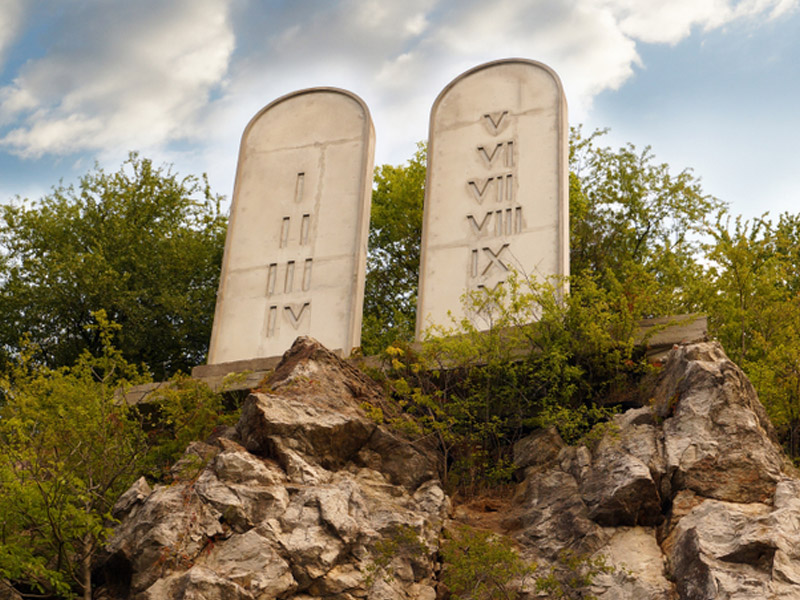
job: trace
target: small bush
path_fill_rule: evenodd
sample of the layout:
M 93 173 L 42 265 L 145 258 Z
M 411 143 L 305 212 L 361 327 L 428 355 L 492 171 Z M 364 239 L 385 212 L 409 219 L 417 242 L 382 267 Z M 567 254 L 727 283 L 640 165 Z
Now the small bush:
M 448 536 L 441 549 L 443 564 L 443 580 L 455 600 L 513 600 L 519 597 L 516 584 L 534 572 L 535 566 L 527 563 L 521 558 L 509 538 L 490 532 L 474 529 L 467 526 L 460 526 L 455 532 Z

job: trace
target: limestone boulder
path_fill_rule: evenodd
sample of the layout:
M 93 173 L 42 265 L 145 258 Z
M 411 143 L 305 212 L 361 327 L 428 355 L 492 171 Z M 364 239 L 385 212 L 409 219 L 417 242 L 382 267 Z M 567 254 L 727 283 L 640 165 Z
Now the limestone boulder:
M 752 385 L 738 366 L 729 360 L 717 342 L 705 342 L 678 347 L 670 355 L 660 380 L 653 393 L 654 410 L 662 425 L 666 474 L 661 485 L 663 495 L 671 496 L 681 489 L 689 489 L 704 497 L 739 503 L 766 502 L 775 494 L 775 486 L 782 476 L 785 459 L 777 443 L 773 429 Z
M 436 475 L 437 459 L 366 418 L 359 404 L 376 392 L 371 381 L 312 340 L 301 337 L 263 388 L 246 399 L 234 436 L 191 445 L 173 469 L 173 484 L 150 488 L 142 479 L 123 495 L 114 511 L 121 519 L 99 569 L 110 597 L 156 600 L 178 598 L 223 598 L 263 600 L 270 598 L 337 598 L 434 599 L 439 532 L 451 506 Z
M 598 524 L 591 519 L 589 512 L 581 496 L 578 483 L 572 475 L 559 469 L 551 469 L 541 472 L 531 472 L 517 490 L 514 500 L 514 510 L 509 525 L 515 529 L 514 536 L 522 546 L 532 548 L 536 554 L 554 560 L 564 549 L 583 554 L 594 552 L 607 542 L 608 536 Z
M 599 573 L 593 580 L 592 591 L 599 600 L 674 600 L 674 585 L 669 581 L 666 560 L 657 542 L 656 530 L 648 527 L 619 527 L 612 530 L 607 544 L 595 555 L 602 556 L 610 571 L 606 573 Z
M 514 475 L 518 478 L 523 478 L 525 469 L 529 467 L 536 467 L 546 464 L 555 460 L 565 445 L 556 428 L 552 426 L 533 433 L 515 443 L 513 447 L 513 461 L 518 470 Z
M 725 599 L 787 598 L 800 597 L 800 549 L 798 543 L 800 532 L 800 498 L 796 495 L 800 488 L 798 480 L 787 478 L 778 483 L 775 496 L 770 504 L 754 503 L 732 503 L 707 498 L 682 517 L 662 545 L 681 598 L 694 599 L 720 598 Z

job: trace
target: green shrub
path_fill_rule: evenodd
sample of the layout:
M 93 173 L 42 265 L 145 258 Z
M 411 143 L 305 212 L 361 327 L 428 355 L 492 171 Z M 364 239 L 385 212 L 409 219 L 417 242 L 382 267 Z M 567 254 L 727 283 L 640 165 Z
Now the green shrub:
M 474 529 L 463 525 L 449 535 L 442 546 L 441 552 L 443 563 L 443 580 L 455 600 L 515 600 L 519 595 L 514 583 L 519 582 L 533 573 L 536 567 L 527 563 L 521 558 L 509 538 L 491 532 Z
M 493 290 L 468 294 L 464 300 L 469 317 L 449 328 L 433 327 L 418 352 L 405 345 L 390 346 L 384 354 L 387 371 L 386 383 L 397 409 L 393 416 L 383 418 L 411 436 L 434 440 L 445 458 L 443 477 L 447 487 L 469 493 L 508 480 L 514 469 L 509 452 L 512 444 L 533 429 L 555 425 L 567 443 L 575 443 L 615 412 L 613 406 L 628 398 L 638 378 L 649 369 L 644 358 L 635 354 L 633 339 L 635 319 L 622 298 L 596 285 L 591 278 L 581 278 L 571 294 L 563 296 L 564 281 L 540 283 L 515 275 Z

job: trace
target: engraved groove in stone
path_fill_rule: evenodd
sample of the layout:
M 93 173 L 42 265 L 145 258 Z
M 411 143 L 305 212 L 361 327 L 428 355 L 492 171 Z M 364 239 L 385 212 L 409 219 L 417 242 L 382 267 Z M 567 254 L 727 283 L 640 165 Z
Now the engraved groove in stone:
M 282 221 L 281 228 L 280 242 L 279 244 L 281 248 L 286 247 L 288 243 L 290 224 L 290 217 L 284 217 Z
M 467 218 L 474 231 L 475 234 L 480 235 L 483 231 L 484 226 L 486 225 L 492 214 L 489 210 L 485 215 L 479 225 L 473 214 L 467 215 Z
M 288 293 L 292 292 L 293 288 L 294 277 L 295 261 L 288 261 L 287 263 L 285 276 L 284 287 L 284 293 Z
M 267 327 L 266 334 L 268 338 L 274 336 L 276 327 L 278 307 L 275 305 L 273 305 L 268 308 L 267 315 Z
M 302 289 L 304 291 L 308 291 L 311 285 L 311 281 L 312 265 L 313 259 L 309 258 L 305 260 L 303 276 Z
M 271 295 L 275 293 L 275 288 L 277 277 L 277 263 L 271 263 L 268 268 L 267 285 L 267 295 Z
M 306 302 L 301 305 L 299 304 L 293 304 L 284 306 L 284 314 L 287 318 L 295 330 L 299 328 L 300 321 L 305 313 L 307 308 L 310 306 L 310 302 Z
M 310 214 L 303 214 L 301 224 L 300 244 L 305 246 L 308 242 L 308 239 L 310 227 Z
M 468 181 L 468 186 L 472 193 L 475 199 L 479 204 L 483 204 L 484 197 L 491 183 L 496 178 L 490 177 L 484 180 L 478 179 Z
M 506 167 L 513 167 L 513 141 L 497 142 L 490 154 L 487 150 L 487 146 L 483 145 L 477 147 L 478 152 L 488 168 L 494 166 L 495 159 L 504 154 L 504 160 L 503 162 Z
M 508 112 L 508 110 L 491 113 L 483 114 L 483 122 L 484 124 L 492 135 L 497 135 L 501 124 Z
M 496 265 L 504 271 L 508 271 L 509 269 L 501 259 L 501 256 L 505 250 L 509 247 L 509 243 L 504 243 L 496 253 L 491 248 L 487 247 L 482 248 L 484 252 L 488 257 L 490 262 L 487 265 L 482 272 L 481 275 L 485 275 Z
M 304 172 L 298 172 L 297 175 L 294 202 L 298 203 L 302 201 L 304 193 L 304 182 L 305 176 Z

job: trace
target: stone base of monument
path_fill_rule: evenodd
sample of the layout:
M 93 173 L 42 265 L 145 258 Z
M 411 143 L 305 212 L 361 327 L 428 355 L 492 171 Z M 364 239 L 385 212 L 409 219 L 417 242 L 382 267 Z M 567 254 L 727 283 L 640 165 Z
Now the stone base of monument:
M 652 363 L 661 362 L 675 345 L 707 340 L 707 316 L 698 314 L 688 314 L 639 320 L 634 342 L 639 346 L 644 346 L 647 359 Z M 227 393 L 242 393 L 256 388 L 266 375 L 280 363 L 282 356 L 274 356 L 207 365 L 201 365 L 192 369 L 192 377 L 208 384 L 212 390 Z M 164 386 L 169 385 L 169 381 L 132 386 L 125 395 L 126 402 L 131 405 L 146 402 L 149 395 Z M 377 357 L 371 356 L 367 357 L 360 356 L 348 358 L 353 364 L 375 368 L 382 368 L 383 362 Z M 339 357 L 343 354 L 340 350 L 335 352 Z M 232 374 L 243 374 L 232 379 Z

